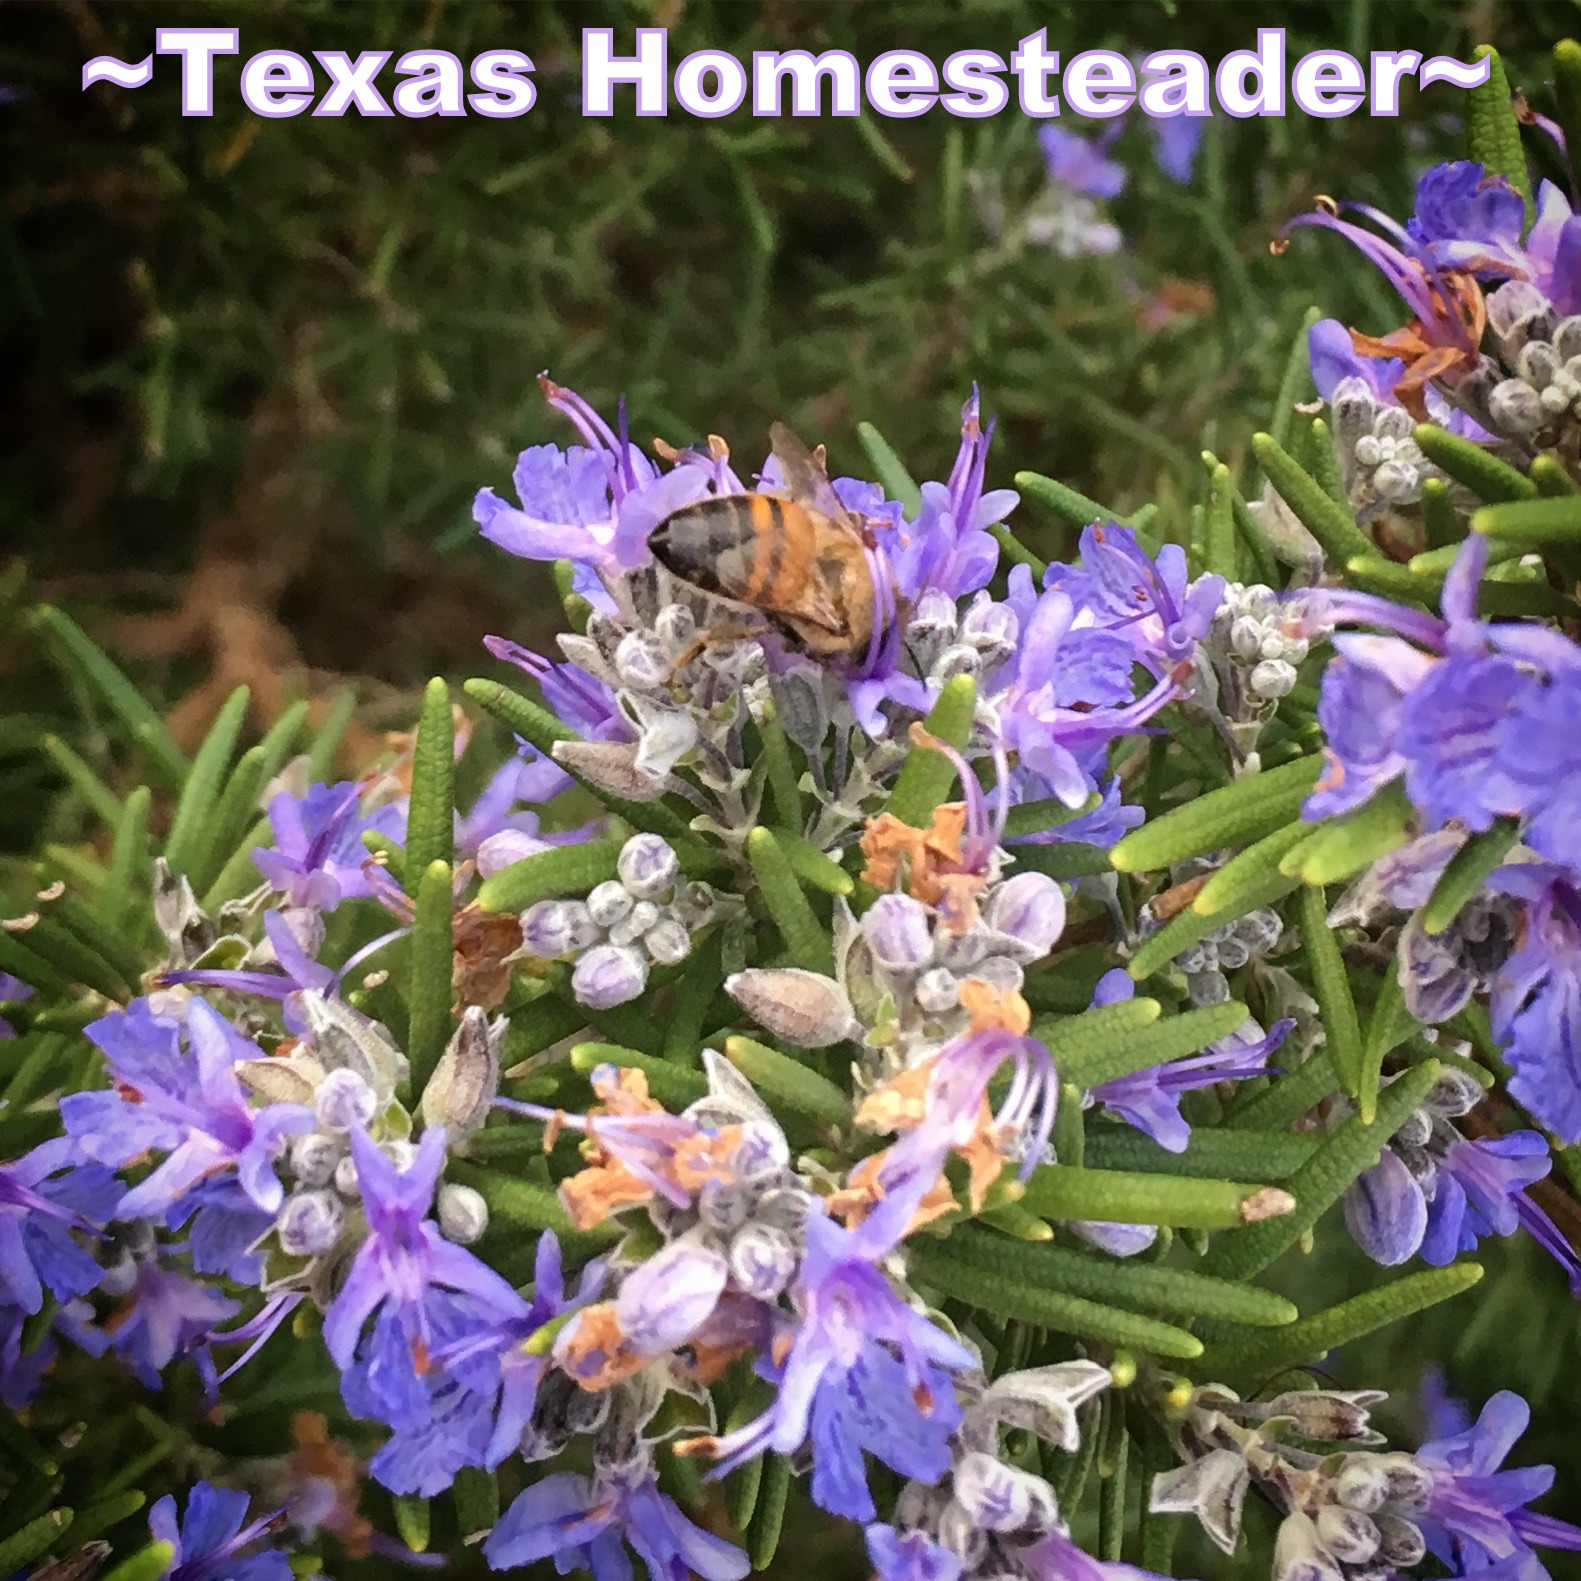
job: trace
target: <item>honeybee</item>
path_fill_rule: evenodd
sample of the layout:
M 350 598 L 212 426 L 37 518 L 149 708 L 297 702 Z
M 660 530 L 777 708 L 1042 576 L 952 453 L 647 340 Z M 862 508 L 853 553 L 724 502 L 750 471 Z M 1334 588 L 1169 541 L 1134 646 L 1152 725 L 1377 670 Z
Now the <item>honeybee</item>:
M 841 505 L 829 481 L 821 448 L 813 453 L 781 422 L 771 428 L 772 449 L 784 475 L 785 493 L 759 491 L 705 498 L 672 512 L 651 532 L 648 543 L 656 559 L 677 579 L 704 592 L 761 613 L 815 658 L 853 657 L 867 647 L 873 635 L 876 597 L 863 520 Z

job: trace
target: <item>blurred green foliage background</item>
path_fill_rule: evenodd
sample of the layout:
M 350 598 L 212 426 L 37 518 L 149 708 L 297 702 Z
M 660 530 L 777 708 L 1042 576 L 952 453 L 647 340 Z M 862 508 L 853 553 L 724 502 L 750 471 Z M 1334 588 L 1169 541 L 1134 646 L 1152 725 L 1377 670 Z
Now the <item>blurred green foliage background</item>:
M 1136 117 L 1115 146 L 1132 179 L 1111 210 L 1127 241 L 1116 258 L 1068 261 L 1026 241 L 1018 222 L 1045 182 L 1034 126 L 1013 112 L 987 123 L 922 120 L 583 120 L 578 109 L 580 28 L 666 24 L 672 61 L 694 48 L 845 47 L 864 60 L 900 43 L 942 57 L 969 44 L 1008 51 L 1039 26 L 1060 49 L 1191 47 L 1213 60 L 1273 22 L 1288 28 L 1290 60 L 1318 45 L 1460 53 L 1487 39 L 1539 104 L 1547 47 L 1578 24 L 1576 5 L 1373 0 L 1279 6 L 1128 0 L 1084 5 L 1018 0 L 677 0 L 161 2 L 11 3 L 0 26 L 0 572 L 0 852 L 77 834 L 82 812 L 35 747 L 42 732 L 61 732 L 113 783 L 129 774 L 42 657 L 23 611 L 43 597 L 65 606 L 171 710 L 174 729 L 190 743 L 234 684 L 250 683 L 260 727 L 292 696 L 355 685 L 366 731 L 408 726 L 423 677 L 475 669 L 484 631 L 543 644 L 552 632 L 547 578 L 476 540 L 468 505 L 480 483 L 505 488 L 519 448 L 570 433 L 541 403 L 534 377 L 544 368 L 608 412 L 625 392 L 636 437 L 722 434 L 754 461 L 776 416 L 828 444 L 837 470 L 861 470 L 855 423 L 873 421 L 919 476 L 941 475 L 954 453 L 960 403 L 974 379 L 1001 420 L 993 477 L 1036 467 L 1125 512 L 1152 498 L 1177 529 L 1201 487 L 1200 448 L 1236 460 L 1267 415 L 1292 336 L 1308 304 L 1380 333 L 1400 322 L 1398 303 L 1337 239 L 1306 234 L 1281 258 L 1267 248 L 1282 222 L 1327 191 L 1403 213 L 1418 169 L 1460 152 L 1459 93 L 1409 88 L 1400 120 L 1212 119 L 1190 184 L 1178 187 L 1153 166 L 1148 124 Z M 522 120 L 257 119 L 240 103 L 236 57 L 218 63 L 216 115 L 183 120 L 171 60 L 145 90 L 77 89 L 82 61 L 100 53 L 141 60 L 158 25 L 237 24 L 244 57 L 260 49 L 524 48 L 535 59 L 539 104 Z M 1481 1289 L 1336 1366 L 1344 1381 L 1399 1390 L 1392 1422 L 1414 1432 L 1413 1393 L 1429 1358 L 1473 1401 L 1510 1386 L 1535 1398 L 1540 1424 L 1522 1451 L 1561 1466 L 1550 1513 L 1581 1516 L 1581 1311 L 1534 1247 L 1494 1244 Z M 1288 1284 L 1338 1300 L 1367 1277 L 1352 1255 L 1321 1242 L 1318 1254 L 1282 1271 Z M 835 1544 L 825 1574 L 860 1573 L 846 1534 L 796 1518 L 779 1574 L 805 1574 L 816 1545 Z M 212 1440 L 274 1451 L 284 1408 Z M 1063 547 L 1053 522 L 1027 507 L 1015 525 L 1045 555 Z M 154 1416 L 180 1420 L 196 1403 L 148 1398 Z M 1229 1573 L 1215 1552 L 1191 1550 L 1198 1575 Z

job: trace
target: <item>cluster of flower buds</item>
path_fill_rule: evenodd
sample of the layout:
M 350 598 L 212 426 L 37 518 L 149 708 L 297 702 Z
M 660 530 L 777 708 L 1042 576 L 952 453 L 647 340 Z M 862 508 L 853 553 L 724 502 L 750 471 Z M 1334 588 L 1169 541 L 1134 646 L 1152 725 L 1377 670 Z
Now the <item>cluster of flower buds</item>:
M 1362 520 L 1386 508 L 1413 504 L 1420 500 L 1426 480 L 1443 475 L 1423 454 L 1413 435 L 1415 421 L 1402 406 L 1380 399 L 1364 378 L 1348 377 L 1336 384 L 1329 398 L 1333 417 L 1333 445 L 1347 495 Z
M 638 833 L 626 841 L 619 853 L 616 878 L 598 884 L 584 899 L 545 900 L 532 905 L 521 917 L 523 953 L 540 958 L 574 960 L 571 985 L 577 1000 L 593 1009 L 608 1009 L 637 998 L 646 986 L 650 967 L 675 965 L 691 954 L 692 932 L 713 918 L 716 900 L 708 885 L 689 882 L 681 875 L 678 857 L 670 845 L 656 834 Z
M 1544 445 L 1556 443 L 1558 429 L 1581 418 L 1581 316 L 1560 317 L 1552 302 L 1531 281 L 1511 279 L 1487 297 L 1488 321 L 1508 375 L 1495 385 L 1488 394 L 1488 411 L 1498 433 L 1520 442 Z
M 1015 653 L 1020 634 L 1020 619 L 1010 604 L 994 601 L 987 591 L 978 591 L 965 609 L 958 609 L 956 600 L 943 591 L 931 589 L 922 595 L 906 626 L 903 650 L 916 667 L 919 675 L 935 691 L 954 676 L 965 674 L 976 678 L 991 674 Z
M 1297 670 L 1308 655 L 1310 640 L 1289 600 L 1260 584 L 1229 583 L 1211 628 L 1207 644 L 1220 676 L 1225 713 L 1232 719 L 1255 713 L 1267 714 L 1278 700 L 1289 693 L 1297 681 Z

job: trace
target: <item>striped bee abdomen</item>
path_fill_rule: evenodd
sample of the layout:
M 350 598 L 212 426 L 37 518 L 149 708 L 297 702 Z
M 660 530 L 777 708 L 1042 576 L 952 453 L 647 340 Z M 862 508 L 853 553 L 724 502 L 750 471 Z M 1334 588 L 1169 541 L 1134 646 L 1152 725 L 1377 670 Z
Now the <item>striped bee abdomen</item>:
M 676 577 L 706 592 L 768 610 L 776 608 L 790 560 L 806 560 L 805 548 L 799 556 L 790 539 L 803 536 L 794 530 L 805 522 L 805 513 L 775 497 L 763 494 L 738 494 L 703 500 L 672 513 L 650 534 L 649 545 L 657 559 Z

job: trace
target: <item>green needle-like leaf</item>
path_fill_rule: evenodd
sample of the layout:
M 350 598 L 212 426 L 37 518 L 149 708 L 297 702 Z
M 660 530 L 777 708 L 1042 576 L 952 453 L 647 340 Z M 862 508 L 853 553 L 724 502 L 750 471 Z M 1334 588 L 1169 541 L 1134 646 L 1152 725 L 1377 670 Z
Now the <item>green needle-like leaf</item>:
M 1237 557 L 1235 524 L 1232 505 L 1233 487 L 1229 468 L 1210 456 L 1204 456 L 1209 465 L 1210 490 L 1204 517 L 1204 559 L 1208 571 L 1234 582 L 1239 576 Z
M 931 749 L 917 749 L 908 756 L 898 776 L 887 809 L 901 821 L 917 828 L 929 828 L 936 807 L 947 800 L 957 775 L 954 765 L 944 753 Z M 958 675 L 946 682 L 925 721 L 925 731 L 958 751 L 964 750 L 969 738 L 976 705 L 976 685 L 971 676 Z
M 1547 547 L 1581 547 L 1581 496 L 1571 494 L 1555 498 L 1532 498 L 1481 507 L 1471 517 L 1471 528 L 1476 533 L 1528 551 Z
M 1285 827 L 1299 816 L 1302 805 L 1316 783 L 1322 768 L 1321 757 L 1311 755 L 1239 779 L 1171 811 L 1133 831 L 1116 844 L 1110 856 L 1114 867 L 1123 872 L 1151 871 L 1222 847 L 1248 844 Z
M 409 882 L 422 883 L 433 862 L 451 863 L 453 855 L 453 816 L 455 800 L 454 723 L 448 687 L 442 679 L 434 678 L 425 690 L 413 751 L 412 784 L 407 825 L 406 868 Z
M 851 875 L 832 858 L 809 842 L 797 835 L 777 832 L 776 837 L 799 879 L 829 894 L 849 896 L 853 892 L 855 882 Z
M 451 867 L 447 861 L 435 860 L 424 870 L 417 888 L 414 925 L 410 937 L 407 994 L 409 1026 L 407 1053 L 410 1060 L 412 1092 L 420 1097 L 448 1042 L 452 1027 L 453 915 L 454 905 Z
M 1306 1165 L 1287 1180 L 1286 1186 L 1296 1199 L 1296 1210 L 1285 1216 L 1256 1222 L 1217 1240 L 1199 1266 L 1201 1272 L 1228 1279 L 1243 1280 L 1253 1277 L 1295 1244 L 1342 1195 L 1349 1185 L 1378 1160 L 1383 1147 L 1420 1104 L 1436 1080 L 1441 1066 L 1430 1060 L 1405 1072 L 1380 1093 L 1376 1118 L 1370 1126 L 1354 1115 L 1327 1139 Z
M 1324 317 L 1323 308 L 1315 305 L 1307 309 L 1289 347 L 1270 420 L 1269 433 L 1280 446 L 1288 445 L 1296 404 L 1312 389 L 1310 372 L 1311 360 L 1309 337 L 1311 328 Z
M 1047 563 L 1027 549 L 1005 524 L 995 524 L 986 529 L 998 544 L 1007 562 L 1012 565 L 1025 565 L 1032 574 L 1035 583 L 1041 586 L 1047 569 Z
M 1317 1135 L 1194 1127 L 1184 1150 L 1177 1153 L 1165 1150 L 1145 1134 L 1123 1125 L 1095 1126 L 1087 1139 L 1086 1164 L 1095 1168 L 1152 1173 L 1174 1173 L 1213 1178 L 1272 1181 L 1283 1181 L 1307 1163 L 1322 1141 Z
M 832 1082 L 791 1056 L 744 1036 L 732 1036 L 726 1040 L 725 1049 L 728 1058 L 763 1095 L 781 1101 L 792 1109 L 824 1122 L 840 1125 L 848 1123 L 851 1116 L 851 1103 L 848 1095 Z
M 1330 560 L 1342 565 L 1355 556 L 1371 554 L 1373 545 L 1356 524 L 1350 510 L 1331 497 L 1316 478 L 1300 466 L 1290 454 L 1267 433 L 1257 433 L 1252 438 L 1253 451 L 1274 488 L 1322 547 Z
M 1163 1010 L 1158 1000 L 1142 997 L 1090 1009 L 1068 1018 L 1039 1020 L 1032 1032 L 1049 1049 L 1064 1080 L 1076 1080 L 1070 1073 L 1088 1061 L 1095 1065 L 1109 1056 L 1115 1043 L 1156 1022 Z
M 483 882 L 476 900 L 484 910 L 522 912 L 539 900 L 587 893 L 597 884 L 616 877 L 621 841 L 603 840 L 552 848 L 505 867 Z
M 1006 820 L 1005 837 L 1007 841 L 1020 839 L 1026 836 L 1051 830 L 1095 810 L 1102 798 L 1096 792 L 1080 805 L 1073 808 L 1054 798 L 1024 802 L 1010 809 Z M 1016 854 L 1019 860 L 1030 847 L 1024 846 Z
M 1279 1209 L 1282 1199 L 1261 1186 L 1222 1181 L 1070 1167 L 1054 1163 L 1037 1168 L 1028 1181 L 1022 1204 L 1041 1217 L 1059 1220 L 1091 1220 L 1212 1229 L 1238 1225 L 1261 1212 Z
M 1320 886 L 1344 880 L 1401 846 L 1409 836 L 1415 814 L 1398 780 L 1386 786 L 1355 811 L 1330 821 L 1307 842 L 1286 856 L 1280 870 L 1289 873 L 1294 865 L 1305 885 Z
M 1326 1033 L 1326 1046 L 1341 1077 L 1343 1089 L 1354 1097 L 1359 1096 L 1364 1056 L 1359 1022 L 1346 968 L 1336 935 L 1327 923 L 1327 901 L 1322 888 L 1304 888 L 1299 901 L 1302 939 Z
M 451 1490 L 458 1529 L 463 1545 L 474 1543 L 490 1532 L 499 1519 L 500 1499 L 497 1473 L 473 1466 L 459 1468 Z
M 122 809 L 121 802 L 88 763 L 56 735 L 48 734 L 42 739 L 43 750 L 99 820 L 111 828 L 119 826 Z
M 152 800 L 151 790 L 146 786 L 138 786 L 128 796 L 116 829 L 107 879 L 99 901 L 100 912 L 111 926 L 129 927 L 134 913 L 143 909 L 151 881 L 151 845 L 148 826 Z
M 1481 1265 L 1464 1262 L 1405 1276 L 1273 1332 L 1233 1345 L 1217 1346 L 1203 1359 L 1204 1376 L 1269 1377 L 1291 1366 L 1317 1361 L 1332 1350 L 1461 1293 L 1475 1285 L 1484 1274 Z
M 0 1543 L 0 1564 L 7 1576 L 42 1556 L 73 1523 L 73 1510 L 68 1507 L 59 1507 L 27 1523 Z
M 33 614 L 34 623 L 45 632 L 68 675 L 84 684 L 109 707 L 167 787 L 178 791 L 186 779 L 188 764 L 159 716 L 139 690 L 68 615 L 52 606 L 42 606 Z
M 1117 1345 L 1124 1345 L 1179 1359 L 1192 1359 L 1202 1353 L 1202 1342 L 1183 1329 L 1164 1322 L 1059 1291 L 1042 1288 L 985 1271 L 983 1266 L 951 1253 L 952 1241 L 940 1242 L 916 1236 L 907 1245 L 917 1279 L 948 1296 L 994 1314 Z M 1017 1243 L 1023 1253 L 1032 1250 Z
M 1417 424 L 1413 436 L 1424 455 L 1452 478 L 1471 490 L 1481 500 L 1488 503 L 1537 499 L 1537 488 L 1527 477 L 1472 441 L 1432 424 Z
M 858 437 L 880 483 L 888 497 L 899 502 L 907 520 L 915 520 L 920 513 L 922 504 L 920 488 L 910 475 L 898 456 L 874 425 L 868 422 L 859 422 L 857 426 Z
M 1370 1121 L 1375 1115 L 1383 1062 L 1387 1055 L 1417 1032 L 1419 1025 L 1406 1006 L 1398 972 L 1392 965 L 1385 975 L 1367 1027 L 1358 1093 L 1358 1108 L 1364 1120 Z
M 1466 97 L 1466 139 L 1469 158 L 1483 166 L 1488 177 L 1502 175 L 1525 202 L 1525 222 L 1530 225 L 1535 212 L 1519 124 L 1514 111 L 1510 83 L 1499 54 L 1491 45 L 1481 44 L 1473 50 L 1474 61 L 1488 60 L 1490 67 L 1487 81 L 1469 90 Z
M 767 786 L 778 826 L 788 832 L 799 835 L 804 827 L 804 817 L 797 777 L 791 757 L 789 741 L 779 721 L 773 701 L 768 699 L 763 706 L 760 728 L 764 759 L 767 772 Z
M 195 756 L 177 804 L 164 853 L 173 873 L 189 876 L 200 893 L 207 873 L 209 841 L 214 832 L 213 816 L 228 776 L 232 755 L 250 703 L 250 690 L 244 686 L 236 689 L 225 702 Z
M 1204 918 L 1216 919 L 1223 915 L 1245 914 L 1247 896 L 1260 895 L 1281 876 L 1281 864 L 1288 853 L 1311 838 L 1320 825 L 1297 820 L 1254 842 L 1212 874 L 1192 901 L 1191 911 Z
M 1115 512 L 1056 480 L 1029 471 L 1015 473 L 1014 481 L 1017 488 L 1051 509 L 1067 524 L 1074 527 L 1084 527 L 1095 523 L 1116 521 L 1120 519 Z
M 745 848 L 765 905 L 798 967 L 832 976 L 834 968 L 833 952 L 829 934 L 817 918 L 800 885 L 794 866 L 775 833 L 760 825 L 749 833 Z
M 175 1545 L 166 1541 L 157 1541 L 147 1545 L 130 1556 L 101 1577 L 99 1581 L 157 1581 L 171 1573 L 175 1559 Z
M 747 1551 L 755 1573 L 767 1570 L 773 1562 L 778 1549 L 792 1476 L 790 1457 L 768 1452 L 762 1458 L 762 1470 L 753 1514 L 745 1535 Z
M 393 1497 L 395 1521 L 398 1535 L 412 1553 L 426 1553 L 430 1539 L 430 1505 L 427 1499 L 415 1494 L 400 1494 Z
M 1210 1278 L 1197 1272 L 1126 1260 L 1099 1257 L 1047 1244 L 1031 1244 L 963 1225 L 954 1229 L 947 1241 L 948 1254 L 1010 1281 L 1056 1290 L 1116 1306 L 1141 1308 L 1146 1311 L 1208 1317 L 1258 1326 L 1291 1324 L 1299 1315 L 1296 1307 L 1282 1296 L 1248 1285 Z

